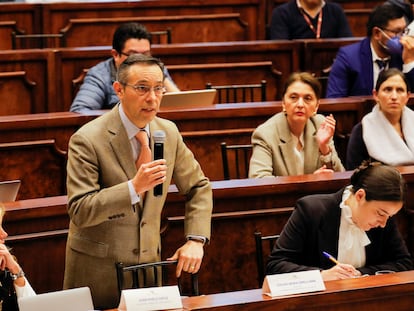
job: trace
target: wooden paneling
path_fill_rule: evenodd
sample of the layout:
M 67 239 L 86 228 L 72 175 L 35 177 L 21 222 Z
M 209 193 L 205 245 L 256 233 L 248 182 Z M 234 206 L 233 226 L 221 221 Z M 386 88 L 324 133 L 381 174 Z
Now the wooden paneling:
M 347 18 L 352 32 L 354 36 L 359 37 L 363 37 L 367 36 L 367 27 L 366 27 L 370 13 L 371 13 L 372 9 L 346 9 L 345 12 Z
M 17 22 L 15 21 L 0 21 L 0 50 L 3 50 L 12 49 L 12 33 L 15 32 L 20 32 L 17 27 Z
M 0 70 L 1 74 L 0 81 L 0 93 L 5 103 L 0 108 L 0 115 L 37 113 L 58 111 L 62 110 L 57 99 L 59 92 L 59 87 L 56 81 L 60 80 L 60 69 L 56 67 L 54 55 L 52 51 L 44 50 L 20 50 L 17 54 L 15 51 L 8 50 L 4 51 L 0 51 Z
M 22 182 L 18 197 L 29 198 L 43 197 L 60 195 L 66 193 L 66 151 L 57 148 L 55 139 L 44 140 L 28 141 L 9 143 L 0 143 L 0 162 L 3 168 L 0 173 L 0 180 L 6 180 L 21 179 Z
M 81 126 L 96 116 L 65 112 L 56 113 L 21 115 L 0 117 L 0 142 L 4 148 L 0 153 L 2 168 L 2 179 L 19 178 L 23 180 L 23 185 L 20 198 L 24 199 L 54 195 L 66 194 L 63 187 L 65 180 L 65 160 L 64 155 L 67 150 L 70 136 Z M 176 123 L 186 144 L 195 155 L 206 175 L 212 180 L 223 180 L 223 174 L 220 149 L 220 144 L 223 140 L 229 144 L 241 144 L 250 143 L 250 137 L 255 128 L 276 113 L 283 109 L 280 101 L 274 102 L 243 103 L 235 104 L 219 104 L 210 108 L 166 109 L 159 112 L 159 116 L 171 120 Z M 321 101 L 318 111 L 326 115 L 332 113 L 337 121 L 335 141 L 339 155 L 344 160 L 348 138 L 353 126 L 359 121 L 373 103 L 365 98 L 356 98 L 342 99 L 325 99 Z M 35 187 L 30 187 L 37 180 L 44 181 Z M 106 111 L 97 111 L 97 116 Z M 29 154 L 34 158 L 31 162 Z
M 173 79 L 181 90 L 204 89 L 207 82 L 219 85 L 257 83 L 263 79 L 267 80 L 267 94 L 268 100 L 274 100 L 280 98 L 280 89 L 291 72 L 299 70 L 300 42 L 287 41 L 274 42 L 264 41 L 215 42 L 207 43 L 152 45 L 152 54 L 162 60 L 167 67 Z M 56 61 L 61 69 L 62 77 L 58 82 L 63 94 L 64 95 L 58 99 L 62 101 L 63 111 L 68 111 L 76 93 L 88 69 L 99 62 L 110 57 L 111 46 L 100 46 L 87 48 L 63 48 L 56 51 Z
M 343 39 L 276 41 L 241 41 L 182 44 L 167 44 L 153 45 L 152 53 L 163 61 L 180 89 L 184 90 L 205 88 L 207 82 L 217 85 L 246 84 L 258 83 L 263 79 L 267 81 L 267 101 L 281 99 L 281 90 L 290 73 L 299 70 L 313 72 L 315 76 L 325 78 L 338 49 L 342 46 L 355 42 L 357 38 L 345 38 Z M 68 111 L 88 69 L 101 61 L 111 57 L 111 46 L 97 46 L 95 47 L 63 48 L 51 50 L 30 50 L 0 51 L 0 69 L 3 75 L 0 79 L 0 94 L 9 99 L 10 105 L 0 108 L 0 115 L 64 111 Z
M 251 84 L 257 84 L 264 79 L 267 83 L 267 96 L 266 100 L 274 100 L 281 97 L 281 91 L 283 82 L 282 79 L 287 79 L 279 72 L 274 70 L 273 65 L 271 61 L 262 61 L 262 62 L 224 63 L 187 64 L 183 65 L 174 65 L 166 66 L 175 83 L 185 90 L 200 89 L 206 88 L 206 83 L 210 83 L 214 85 Z M 261 93 L 256 93 L 253 101 L 261 101 Z M 218 97 L 216 97 L 216 103 L 218 103 Z
M 140 1 L 127 1 L 97 2 L 87 1 L 80 3 L 53 3 L 43 4 L 42 8 L 43 16 L 43 33 L 57 33 L 67 25 L 70 19 L 101 18 L 131 17 L 142 16 L 163 16 L 170 17 L 184 15 L 216 14 L 239 13 L 241 18 L 248 26 L 248 35 L 249 40 L 264 39 L 264 28 L 263 21 L 257 16 L 261 16 L 263 11 L 263 5 L 262 0 L 211 0 L 207 1 L 199 0 L 190 1 L 176 0 L 163 1 L 153 0 L 144 0 Z M 185 36 L 190 31 L 186 30 L 182 35 Z
M 25 33 L 42 33 L 42 7 L 40 4 L 26 3 L 13 3 L 9 2 L 7 3 L 0 3 L 0 21 L 14 21 L 17 28 Z M 11 36 L 9 39 L 11 45 Z
M 160 31 L 171 30 L 171 39 L 172 43 L 204 42 L 225 41 L 236 41 L 251 40 L 256 38 L 250 38 L 248 30 L 250 26 L 241 18 L 240 13 L 227 13 L 223 14 L 216 14 L 168 16 L 118 17 L 120 18 L 98 18 L 70 19 L 67 25 L 59 31 L 65 36 L 66 47 L 94 46 L 107 45 L 111 43 L 113 35 L 117 27 L 126 22 L 138 22 L 146 26 L 149 31 Z M 102 34 L 97 37 L 97 33 Z

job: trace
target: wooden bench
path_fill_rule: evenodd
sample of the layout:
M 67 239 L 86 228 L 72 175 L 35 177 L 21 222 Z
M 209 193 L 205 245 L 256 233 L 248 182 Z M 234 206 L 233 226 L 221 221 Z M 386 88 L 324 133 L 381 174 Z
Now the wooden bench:
M 151 50 L 153 55 L 161 59 L 167 67 L 173 79 L 181 90 L 204 89 L 207 82 L 220 85 L 235 84 L 248 84 L 260 82 L 262 79 L 267 80 L 267 94 L 268 100 L 279 99 L 282 86 L 290 73 L 299 70 L 300 42 L 285 41 L 275 42 L 262 40 L 264 41 L 242 41 L 178 44 L 153 45 Z M 111 46 L 101 46 L 86 48 L 64 48 L 57 50 L 57 62 L 60 66 L 62 75 L 60 87 L 63 93 L 62 99 L 64 110 L 68 110 L 80 85 L 88 69 L 99 62 L 110 57 Z
M 72 3 L 48 3 L 42 5 L 42 14 L 43 18 L 42 31 L 45 33 L 57 33 L 67 25 L 70 19 L 105 18 L 135 17 L 138 16 L 161 16 L 170 17 L 184 15 L 223 14 L 234 13 L 239 13 L 242 20 L 249 25 L 247 37 L 251 40 L 264 39 L 264 26 L 260 17 L 263 8 L 262 0 L 234 0 L 222 1 L 218 0 L 200 1 L 191 1 L 181 0 L 165 1 L 144 0 L 137 2 L 129 1 L 94 2 Z M 189 31 L 187 28 L 184 33 L 176 34 L 184 37 L 189 35 Z M 222 34 L 217 33 L 217 35 L 222 36 Z M 185 39 L 180 39 L 180 42 Z
M 163 31 L 167 29 L 171 29 L 171 39 L 172 43 L 204 42 L 225 41 L 236 41 L 251 40 L 256 38 L 250 38 L 248 29 L 253 26 L 242 20 L 240 13 L 224 13 L 220 14 L 208 14 L 165 16 L 141 16 L 129 17 L 69 19 L 68 23 L 58 32 L 64 35 L 67 47 L 92 46 L 106 45 L 112 41 L 113 34 L 120 25 L 127 22 L 137 22 L 143 24 L 150 31 Z
M 41 11 L 42 7 L 40 4 L 28 3 L 20 3 L 4 2 L 0 4 L 0 21 L 7 21 L 15 23 L 17 29 L 25 33 L 42 33 L 42 24 Z M 11 46 L 11 35 L 6 42 L 1 42 L 1 47 L 6 43 Z
M 325 40 L 241 41 L 182 44 L 157 44 L 152 46 L 152 53 L 164 62 L 178 86 L 181 90 L 204 89 L 207 82 L 217 85 L 244 84 L 258 83 L 262 80 L 267 80 L 267 100 L 280 99 L 283 86 L 291 72 L 302 70 L 310 71 L 318 77 L 326 77 L 326 73 L 339 47 L 351 43 L 354 39 L 329 39 Z M 0 94 L 8 98 L 11 104 L 0 108 L 0 115 L 69 111 L 72 102 L 89 68 L 110 57 L 111 46 L 96 46 L 53 49 L 10 50 L 0 51 L 0 68 L 2 72 Z
M 59 87 L 60 73 L 56 67 L 53 51 L 47 50 L 21 50 L 18 52 L 10 50 L 4 50 L 0 52 L 0 93 L 4 101 L 0 108 L 0 115 L 26 114 L 33 113 L 52 112 L 62 110 L 57 99 L 60 95 Z
M 23 184 L 18 199 L 26 199 L 47 196 L 65 194 L 66 153 L 70 136 L 81 126 L 106 111 L 96 111 L 96 115 L 84 115 L 68 112 L 37 114 L 6 116 L 0 117 L 0 159 L 1 167 L 0 180 L 16 178 L 22 179 Z M 212 180 L 223 180 L 223 172 L 221 162 L 220 144 L 223 140 L 229 144 L 241 144 L 250 143 L 250 137 L 255 128 L 276 113 L 282 110 L 281 101 L 271 102 L 246 103 L 234 104 L 220 104 L 210 108 L 166 109 L 160 111 L 158 116 L 171 120 L 176 123 L 186 144 L 193 152 L 207 176 Z M 335 141 L 341 159 L 345 156 L 346 148 L 350 131 L 372 105 L 369 98 L 355 98 L 343 99 L 323 99 L 318 110 L 325 115 L 332 113 L 337 121 Z
M 17 26 L 17 22 L 15 21 L 0 21 L 0 50 L 8 50 L 12 49 L 12 35 L 13 31 L 14 33 L 21 32 L 18 28 Z
M 311 175 L 280 177 L 272 179 L 247 179 L 212 182 L 214 202 L 211 243 L 205 247 L 205 254 L 199 277 L 200 290 L 202 294 L 207 294 L 256 288 L 257 284 L 256 273 L 254 232 L 258 230 L 266 235 L 281 232 L 291 213 L 297 199 L 306 195 L 320 193 L 333 193 L 349 183 L 349 179 L 352 171 L 325 175 Z M 66 229 L 68 228 L 68 216 L 66 210 L 67 198 L 63 196 L 19 201 L 4 204 L 7 210 L 4 222 L 4 228 L 9 234 L 6 244 L 10 246 L 29 278 L 36 291 L 41 292 L 60 289 L 62 285 Z M 163 259 L 169 257 L 185 240 L 183 234 L 184 198 L 177 193 L 176 187 L 171 185 L 162 217 L 165 230 L 162 235 Z M 414 226 L 413 222 L 414 196 L 414 166 L 399 167 L 407 183 L 407 206 L 396 215 L 397 223 L 411 253 L 414 254 Z M 53 272 L 53 278 L 38 267 L 40 262 Z M 48 256 L 44 257 L 44 249 L 48 249 Z M 247 271 L 250 273 L 229 273 L 238 271 Z

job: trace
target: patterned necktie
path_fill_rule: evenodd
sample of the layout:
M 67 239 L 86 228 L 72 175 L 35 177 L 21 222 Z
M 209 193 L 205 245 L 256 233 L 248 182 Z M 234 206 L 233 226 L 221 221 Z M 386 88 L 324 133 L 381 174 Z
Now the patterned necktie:
M 149 146 L 149 139 L 147 134 L 145 130 L 140 130 L 135 136 L 141 146 L 140 152 L 137 158 L 136 163 L 137 171 L 141 166 L 142 164 L 147 163 L 151 161 L 151 150 Z M 145 197 L 145 191 L 144 193 L 140 193 L 140 196 L 142 200 L 141 205 L 142 207 Z

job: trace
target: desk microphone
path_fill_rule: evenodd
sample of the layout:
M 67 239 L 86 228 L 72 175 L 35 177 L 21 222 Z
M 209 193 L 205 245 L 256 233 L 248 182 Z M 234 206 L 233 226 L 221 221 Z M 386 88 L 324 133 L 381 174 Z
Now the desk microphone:
M 154 160 L 163 159 L 164 157 L 164 142 L 166 137 L 165 132 L 161 130 L 156 130 L 153 135 L 154 145 Z M 158 196 L 162 195 L 163 191 L 163 184 L 159 184 L 154 187 L 154 196 Z

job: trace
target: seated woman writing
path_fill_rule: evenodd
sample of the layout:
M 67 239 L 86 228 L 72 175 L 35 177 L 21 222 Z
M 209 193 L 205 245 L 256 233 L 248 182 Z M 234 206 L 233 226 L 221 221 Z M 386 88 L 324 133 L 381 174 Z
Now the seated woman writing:
M 410 96 L 409 84 L 404 74 L 399 70 L 394 68 L 380 72 L 373 95 L 374 98 L 377 103 L 371 112 L 364 117 L 361 122 L 353 127 L 347 149 L 347 156 L 346 165 L 348 170 L 354 169 L 364 160 L 370 159 L 380 161 L 386 164 L 395 166 L 410 165 L 414 165 L 414 112 L 406 106 Z
M 253 153 L 250 161 L 249 172 L 249 178 L 258 178 L 276 176 L 286 176 L 339 171 L 345 170 L 337 154 L 332 137 L 334 136 L 336 122 L 332 115 L 325 117 L 317 113 L 321 91 L 321 86 L 318 80 L 308 72 L 292 73 L 286 82 L 282 97 L 283 112 L 278 113 L 262 124 L 255 130 L 252 136 Z
M 295 209 L 283 230 L 272 251 L 268 261 L 266 274 L 273 274 L 309 270 L 320 270 L 324 281 L 356 277 L 366 274 L 373 274 L 380 270 L 405 271 L 413 268 L 412 259 L 392 217 L 398 213 L 403 205 L 405 194 L 405 181 L 397 169 L 377 162 L 372 163 L 364 162 L 351 176 L 350 185 L 333 194 L 322 194 L 306 196 L 297 201 Z M 325 256 L 324 252 L 328 253 L 337 258 L 337 265 Z

